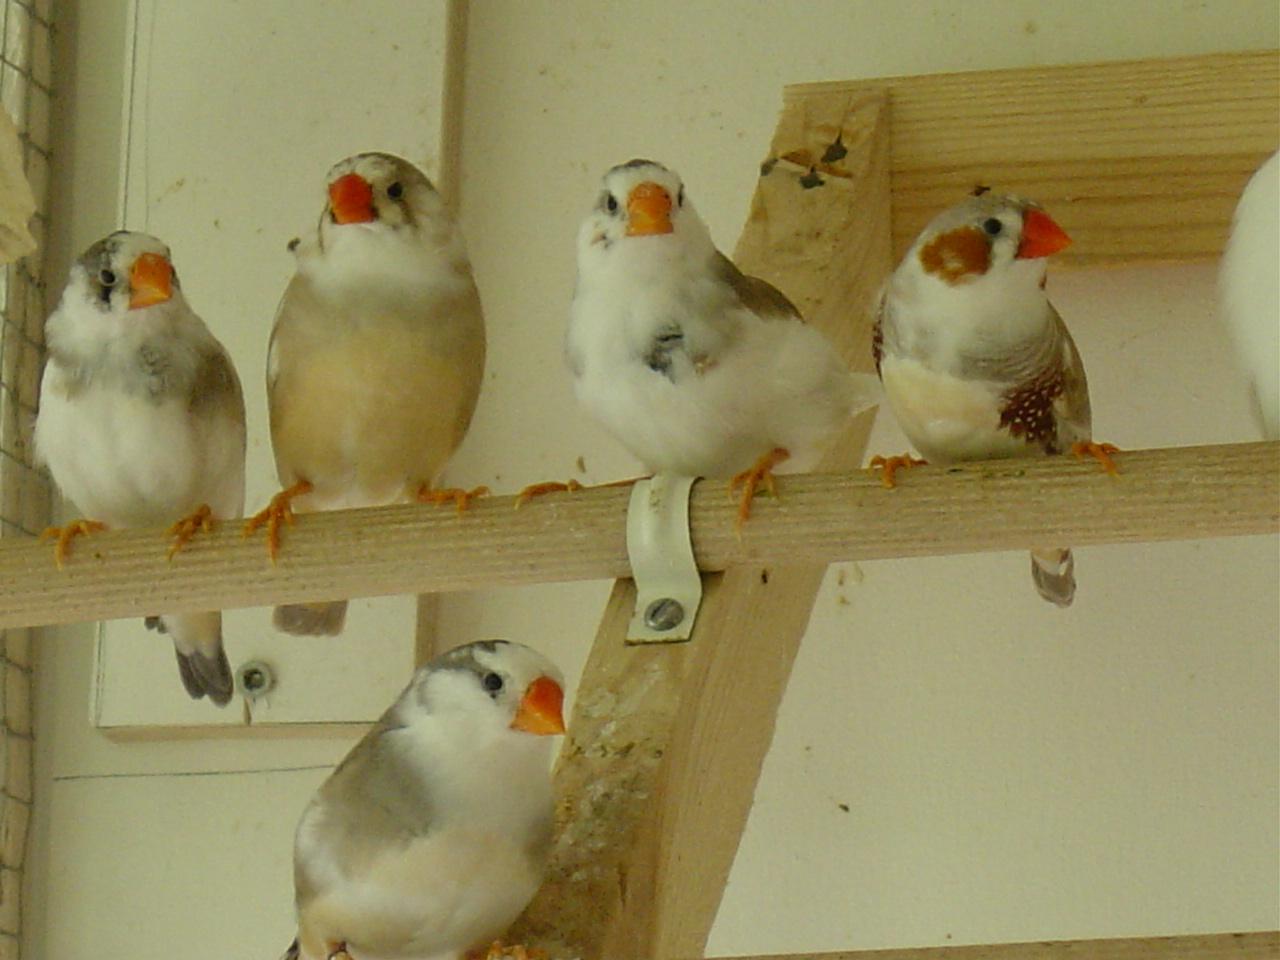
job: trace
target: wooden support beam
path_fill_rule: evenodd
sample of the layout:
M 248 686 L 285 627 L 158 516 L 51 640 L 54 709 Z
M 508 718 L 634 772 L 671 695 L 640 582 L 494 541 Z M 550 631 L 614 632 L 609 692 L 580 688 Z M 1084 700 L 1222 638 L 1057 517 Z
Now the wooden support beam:
M 560 956 L 620 960 L 702 954 L 750 810 L 761 765 L 772 739 L 776 714 L 827 563 L 810 561 L 767 568 L 757 560 L 705 578 L 703 605 L 688 645 L 631 648 L 624 642 L 635 591 L 628 580 L 616 583 L 586 667 L 557 776 L 563 799 L 550 877 L 511 936 Z M 735 260 L 744 270 L 772 281 L 793 299 L 809 322 L 828 335 L 854 370 L 871 365 L 869 307 L 889 264 L 888 120 L 882 95 L 840 96 L 800 114 L 784 111 L 772 150 L 824 149 L 838 134 L 845 150 L 821 185 L 805 179 L 806 170 L 764 167 Z M 824 469 L 849 470 L 859 465 L 871 418 L 862 417 L 823 462 Z
M 872 950 L 724 958 L 720 960 L 1274 960 L 1280 956 L 1280 931 L 1092 940 L 1080 940 L 944 947 Z
M 236 524 L 225 524 L 168 562 L 162 529 L 105 532 L 76 544 L 64 571 L 54 568 L 50 544 L 11 538 L 0 543 L 0 628 L 146 615 L 157 610 L 233 608 L 334 597 L 406 594 L 627 576 L 625 517 L 630 490 L 600 487 L 513 510 L 513 496 L 482 500 L 464 517 L 447 508 L 403 506 L 308 515 L 287 531 L 280 563 L 271 566 L 260 541 L 242 541 Z M 1022 549 L 1044 542 L 1097 544 L 1269 534 L 1280 530 L 1280 442 L 1258 443 L 1135 451 L 1121 455 L 1121 477 L 1105 478 L 1094 465 L 1069 458 L 978 462 L 942 469 L 922 466 L 904 475 L 897 490 L 885 490 L 869 472 L 782 477 L 779 501 L 760 499 L 740 538 L 733 531 L 735 508 L 719 482 L 701 482 L 694 488 L 690 513 L 698 568 L 710 573 L 745 564 L 821 563 Z
M 1071 248 L 1055 257 L 1055 263 L 1106 264 L 1215 258 L 1221 251 L 1239 193 L 1250 175 L 1280 143 L 1280 57 L 1274 49 L 1257 52 L 798 85 L 788 87 L 784 94 L 789 112 L 838 96 L 856 97 L 878 90 L 889 98 L 892 114 L 893 251 L 899 259 L 928 220 L 980 183 L 1040 200 L 1075 240 Z M 820 163 L 821 152 L 794 156 L 800 164 Z

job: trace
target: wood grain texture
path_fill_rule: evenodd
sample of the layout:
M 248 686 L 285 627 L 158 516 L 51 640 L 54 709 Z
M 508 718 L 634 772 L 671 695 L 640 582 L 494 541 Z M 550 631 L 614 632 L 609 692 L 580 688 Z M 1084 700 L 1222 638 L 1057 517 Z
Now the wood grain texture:
M 827 563 L 811 560 L 800 565 L 766 566 L 756 561 L 704 578 L 704 600 L 691 639 L 681 646 L 627 647 L 624 637 L 635 594 L 629 580 L 617 583 L 593 645 L 557 777 L 564 798 L 549 879 L 511 936 L 561 955 L 618 960 L 700 954 L 709 934 L 751 805 L 761 765 L 772 739 L 775 717 Z M 774 152 L 826 151 L 837 141 L 844 152 L 829 165 L 837 173 L 816 183 L 803 165 L 790 160 L 764 167 L 735 260 L 743 270 L 772 282 L 792 299 L 811 323 L 832 338 L 852 368 L 870 368 L 869 307 L 889 262 L 888 143 L 882 96 L 841 98 L 799 116 L 785 112 L 774 139 Z M 827 469 L 852 469 L 859 463 L 871 419 L 856 421 L 822 464 Z M 723 484 L 708 485 L 723 497 Z
M 1262 160 L 1280 145 L 1280 52 L 1271 51 L 799 85 L 785 89 L 787 110 L 803 110 L 807 104 L 836 96 L 857 97 L 878 90 L 890 99 L 892 118 L 893 246 L 896 262 L 929 220 L 979 184 L 1040 200 L 1074 239 L 1072 247 L 1055 257 L 1055 262 L 1078 265 L 1210 259 L 1220 255 L 1241 189 Z
M 726 958 L 720 960 L 1276 960 L 1280 955 L 1280 932 L 1260 932 L 1160 937 L 1067 941 L 837 952 Z
M 76 544 L 64 571 L 54 567 L 50 544 L 14 538 L 0 543 L 0 628 L 146 615 L 154 611 L 230 608 L 350 596 L 416 593 L 627 576 L 625 517 L 630 490 L 619 486 L 544 498 L 519 511 L 513 497 L 486 498 L 461 517 L 450 508 L 399 506 L 308 515 L 286 531 L 281 560 L 273 567 L 260 540 L 244 541 L 235 524 L 224 524 L 167 563 L 168 537 L 163 529 L 108 531 Z M 1079 545 L 1273 534 L 1280 528 L 1280 441 L 1136 451 L 1120 455 L 1121 477 L 1107 478 L 1095 465 L 1070 458 L 977 462 L 945 468 L 917 467 L 892 491 L 866 471 L 781 477 L 780 500 L 760 499 L 740 538 L 734 532 L 735 505 L 727 500 L 722 484 L 699 482 L 690 498 L 694 551 L 700 570 L 714 572 L 745 564 L 819 563 L 1022 549 L 1048 541 Z

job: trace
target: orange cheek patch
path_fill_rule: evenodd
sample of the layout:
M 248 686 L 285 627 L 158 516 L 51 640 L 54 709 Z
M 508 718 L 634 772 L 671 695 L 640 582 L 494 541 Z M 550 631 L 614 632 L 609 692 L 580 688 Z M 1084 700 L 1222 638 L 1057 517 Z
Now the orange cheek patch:
M 988 239 L 981 230 L 971 227 L 963 227 L 941 234 L 921 249 L 920 258 L 924 270 L 953 284 L 967 276 L 986 274 L 990 264 L 990 247 Z

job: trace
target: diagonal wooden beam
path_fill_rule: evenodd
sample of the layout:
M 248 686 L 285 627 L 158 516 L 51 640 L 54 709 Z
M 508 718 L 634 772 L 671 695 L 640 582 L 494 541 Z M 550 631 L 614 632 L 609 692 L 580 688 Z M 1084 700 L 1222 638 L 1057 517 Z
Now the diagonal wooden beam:
M 702 954 L 752 802 L 759 771 L 773 735 L 775 716 L 827 564 L 819 562 L 790 566 L 749 564 L 705 578 L 703 607 L 688 645 L 630 648 L 623 639 L 635 592 L 629 580 L 616 583 L 581 682 L 571 730 L 557 773 L 561 790 L 560 831 L 549 880 L 512 936 L 559 954 L 613 960 Z M 830 156 L 826 174 L 816 178 L 806 166 L 784 159 L 765 164 L 735 259 L 745 271 L 765 277 L 790 295 L 809 321 L 833 340 L 853 369 L 871 369 L 869 306 L 889 265 L 888 121 L 884 96 L 869 93 L 783 113 L 771 152 L 776 158 L 804 150 Z M 859 466 L 870 422 L 867 415 L 849 429 L 823 463 L 823 470 L 848 470 Z

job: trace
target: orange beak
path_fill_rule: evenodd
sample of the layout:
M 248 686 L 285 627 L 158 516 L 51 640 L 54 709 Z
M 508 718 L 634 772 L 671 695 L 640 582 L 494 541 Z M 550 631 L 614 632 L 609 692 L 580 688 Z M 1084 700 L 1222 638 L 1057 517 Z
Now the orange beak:
M 1024 216 L 1021 241 L 1015 258 L 1029 259 L 1049 256 L 1069 246 L 1072 240 L 1059 225 L 1044 211 L 1032 208 L 1028 210 Z
M 329 185 L 329 197 L 330 205 L 335 221 L 341 225 L 345 224 L 369 222 L 375 219 L 375 213 L 373 207 L 373 190 L 368 181 L 358 174 L 350 173 L 339 178 Z
M 566 730 L 562 714 L 563 690 L 557 682 L 546 676 L 541 676 L 534 680 L 525 691 L 511 725 L 512 729 L 537 735 L 563 734 Z
M 130 272 L 130 309 L 142 308 L 168 301 L 172 295 L 172 283 L 173 269 L 169 260 L 159 254 L 143 253 L 135 261 Z
M 665 189 L 653 182 L 643 182 L 632 188 L 627 201 L 628 217 L 627 236 L 642 236 L 667 234 L 673 231 L 670 215 L 672 203 L 670 195 Z

